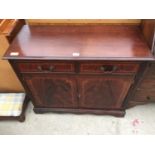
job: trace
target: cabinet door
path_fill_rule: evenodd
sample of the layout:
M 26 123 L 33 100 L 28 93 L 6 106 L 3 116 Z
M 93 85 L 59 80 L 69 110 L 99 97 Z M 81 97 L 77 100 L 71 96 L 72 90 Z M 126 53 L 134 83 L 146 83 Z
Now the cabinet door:
M 79 84 L 79 103 L 80 108 L 84 108 L 105 109 L 120 109 L 122 105 L 124 99 L 130 87 L 133 78 L 129 76 L 105 76 L 101 77 L 85 76 L 84 77 L 80 77 L 78 80 Z
M 70 108 L 77 107 L 77 92 L 76 81 L 74 77 L 70 76 L 55 75 L 45 74 L 43 75 L 35 74 L 33 75 L 26 75 L 25 74 L 24 79 L 26 82 L 27 86 L 31 92 L 31 93 L 33 97 L 34 101 L 33 101 L 36 106 L 42 107 L 46 107 L 63 108 L 65 107 Z

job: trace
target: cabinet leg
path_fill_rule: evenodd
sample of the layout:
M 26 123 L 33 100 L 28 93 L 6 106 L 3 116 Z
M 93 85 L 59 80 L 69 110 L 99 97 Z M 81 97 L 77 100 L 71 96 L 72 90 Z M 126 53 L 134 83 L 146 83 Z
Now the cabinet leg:
M 25 120 L 25 116 L 20 116 L 18 120 L 20 122 L 24 122 Z
M 24 122 L 26 117 L 25 116 L 26 111 L 28 104 L 30 100 L 30 99 L 26 94 L 23 104 L 22 113 L 21 114 L 18 118 L 19 123 L 20 122 Z

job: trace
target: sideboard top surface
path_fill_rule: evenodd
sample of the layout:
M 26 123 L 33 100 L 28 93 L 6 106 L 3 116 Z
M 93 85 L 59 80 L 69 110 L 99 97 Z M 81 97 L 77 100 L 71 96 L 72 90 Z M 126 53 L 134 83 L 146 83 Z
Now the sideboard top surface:
M 31 26 L 25 25 L 21 30 L 10 46 L 5 55 L 4 58 L 9 59 L 37 59 L 42 60 L 46 59 L 53 60 L 153 60 L 153 57 L 149 48 L 138 26 L 116 25 L 96 25 L 68 26 L 60 26 L 56 25 L 52 26 Z

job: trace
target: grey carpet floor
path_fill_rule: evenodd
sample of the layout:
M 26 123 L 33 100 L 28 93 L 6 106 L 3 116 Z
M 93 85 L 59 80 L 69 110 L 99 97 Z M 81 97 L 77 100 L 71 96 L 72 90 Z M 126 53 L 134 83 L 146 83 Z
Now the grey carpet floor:
M 70 114 L 57 114 L 53 113 L 41 114 L 35 114 L 33 111 L 33 107 L 31 103 L 30 103 L 27 110 L 26 115 L 26 121 L 23 123 L 18 122 L 14 121 L 0 121 L 0 135 L 9 134 L 9 135 L 14 134 L 16 135 L 19 134 L 66 134 L 72 135 L 74 134 L 84 134 L 88 135 L 95 134 L 113 134 L 111 135 L 120 134 L 155 134 L 155 104 L 151 103 L 147 105 L 137 106 L 133 108 L 126 110 L 126 114 L 125 117 L 121 118 L 114 117 L 112 116 L 94 115 L 82 114 L 84 115 Z

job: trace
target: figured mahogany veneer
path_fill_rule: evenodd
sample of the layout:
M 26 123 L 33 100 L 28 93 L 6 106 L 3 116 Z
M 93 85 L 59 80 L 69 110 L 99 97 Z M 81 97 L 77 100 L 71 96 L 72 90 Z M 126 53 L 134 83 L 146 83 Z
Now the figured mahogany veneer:
M 116 62 L 103 62 L 99 61 L 101 62 L 84 62 L 80 63 L 80 72 L 85 73 L 100 73 L 98 74 L 105 73 L 128 73 L 126 74 L 132 73 L 136 73 L 138 71 L 139 65 L 138 63 L 133 63 L 129 62 L 127 63 L 123 62 L 125 63 L 119 62 L 120 63 Z
M 74 63 L 68 62 L 43 62 L 39 61 L 41 62 L 26 62 L 18 63 L 17 66 L 20 71 L 20 72 L 24 73 L 22 72 L 42 72 L 40 73 L 47 72 L 75 72 L 75 67 Z
M 153 69 L 150 70 L 154 57 L 150 50 L 142 33 L 140 26 L 132 25 L 73 25 L 63 26 L 54 25 L 52 26 L 24 26 L 5 54 L 5 58 L 8 59 L 17 74 L 34 105 L 34 111 L 37 113 L 42 113 L 51 111 L 58 112 L 88 113 L 101 114 L 109 114 L 117 116 L 124 116 L 126 108 L 141 103 L 150 101 L 154 101 L 155 97 L 154 93 L 154 89 L 148 91 L 149 87 L 153 84 L 155 85 L 155 80 L 153 74 L 155 73 Z M 150 79 L 152 76 L 152 82 Z M 147 75 L 149 79 L 148 82 Z
M 49 107 L 58 108 L 72 108 L 77 107 L 77 97 L 76 80 L 74 77 L 70 76 L 70 77 L 63 75 L 59 76 L 47 74 L 43 74 L 45 75 L 30 75 L 32 76 L 26 75 L 24 76 L 24 80 L 25 80 L 29 88 L 32 92 L 32 94 L 34 98 L 37 102 L 34 102 L 34 104 L 38 107 L 51 108 Z
M 122 108 L 122 103 L 133 81 L 133 76 L 105 76 L 101 77 L 83 76 L 85 77 L 80 77 L 78 83 L 79 81 L 79 89 L 80 95 L 79 100 L 80 108 L 101 109 L 109 109 L 121 110 Z

